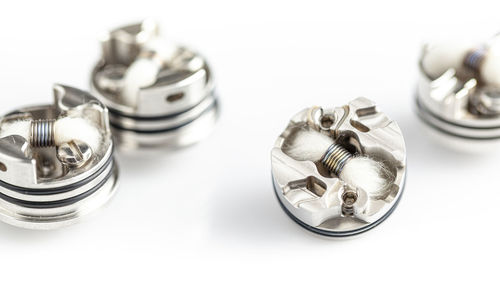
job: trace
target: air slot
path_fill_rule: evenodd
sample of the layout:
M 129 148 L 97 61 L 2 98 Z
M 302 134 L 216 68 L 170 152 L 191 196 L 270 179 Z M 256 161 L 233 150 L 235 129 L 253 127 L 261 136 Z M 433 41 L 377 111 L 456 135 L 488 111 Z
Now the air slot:
M 167 95 L 166 101 L 170 103 L 172 103 L 180 100 L 184 97 L 184 93 L 182 92 L 178 93 L 172 94 L 168 96 Z

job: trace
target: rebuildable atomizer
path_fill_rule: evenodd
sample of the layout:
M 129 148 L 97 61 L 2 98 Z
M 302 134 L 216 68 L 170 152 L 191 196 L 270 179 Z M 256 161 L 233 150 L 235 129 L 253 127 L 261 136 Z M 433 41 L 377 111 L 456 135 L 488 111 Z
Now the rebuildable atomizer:
M 108 113 L 106 108 L 97 100 L 85 92 L 58 84 L 54 88 L 55 104 L 22 108 L 7 115 L 0 119 L 0 220 L 16 226 L 35 229 L 51 229 L 70 224 L 89 212 L 98 208 L 108 201 L 115 191 L 118 174 L 113 158 L 113 143 L 108 123 Z
M 420 79 L 416 97 L 417 111 L 422 120 L 432 128 L 430 132 L 441 140 L 446 141 L 447 145 L 458 145 L 462 150 L 480 146 L 484 150 L 484 144 L 489 142 L 496 141 L 500 138 L 500 36 L 498 35 L 487 42 L 480 44 L 460 41 L 429 44 L 424 46 L 420 61 Z
M 398 125 L 383 113 L 378 111 L 374 103 L 364 98 L 357 98 L 345 106 L 332 108 L 311 107 L 300 112 L 293 117 L 288 126 L 277 140 L 271 153 L 273 183 L 275 192 L 284 211 L 294 220 L 304 228 L 323 235 L 340 237 L 354 235 L 370 229 L 379 224 L 392 213 L 400 198 L 404 187 L 406 168 L 406 151 L 403 137 Z
M 119 28 L 110 32 L 102 42 L 102 58 L 93 70 L 91 83 L 92 93 L 109 108 L 112 131 L 120 147 L 130 150 L 138 148 L 177 147 L 188 145 L 198 141 L 211 131 L 217 118 L 218 106 L 214 90 L 213 75 L 205 59 L 188 48 L 174 45 L 160 36 L 158 26 L 149 20 L 141 23 Z

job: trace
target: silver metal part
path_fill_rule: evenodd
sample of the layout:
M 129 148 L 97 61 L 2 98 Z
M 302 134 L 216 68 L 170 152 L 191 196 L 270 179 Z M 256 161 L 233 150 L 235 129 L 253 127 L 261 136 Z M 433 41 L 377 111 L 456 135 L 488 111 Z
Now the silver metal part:
M 0 131 L 2 123 L 16 120 L 31 121 L 31 141 L 20 135 L 4 135 L 0 140 L 0 220 L 19 227 L 34 229 L 51 229 L 72 224 L 88 213 L 98 208 L 108 201 L 116 189 L 118 171 L 113 159 L 113 143 L 109 126 L 107 109 L 97 100 L 85 92 L 67 86 L 54 85 L 54 104 L 22 108 L 7 115 L 0 119 Z M 101 141 L 95 151 L 81 141 L 71 141 L 56 147 L 54 140 L 54 120 L 66 117 L 85 118 L 101 133 Z
M 185 146 L 197 142 L 208 134 L 213 127 L 218 116 L 218 104 L 215 91 L 213 74 L 205 59 L 198 54 L 187 48 L 171 44 L 160 37 L 158 25 L 148 20 L 141 23 L 122 27 L 110 32 L 101 42 L 103 51 L 102 57 L 93 70 L 91 81 L 91 92 L 110 109 L 110 121 L 113 133 L 120 148 L 127 150 L 142 148 L 169 147 L 173 148 Z M 133 100 L 133 104 L 125 102 L 124 97 L 127 73 L 131 65 L 139 59 L 146 59 L 160 66 L 159 70 L 154 83 L 148 86 L 142 87 L 137 91 L 137 98 Z M 157 49 L 160 41 L 163 48 L 168 46 L 171 51 L 166 55 Z
M 406 172 L 406 152 L 404 140 L 398 125 L 383 113 L 378 111 L 374 103 L 366 98 L 357 98 L 345 106 L 333 108 L 314 107 L 305 109 L 294 116 L 285 130 L 276 141 L 271 153 L 273 184 L 278 199 L 286 213 L 304 228 L 323 235 L 339 237 L 354 235 L 365 231 L 377 225 L 387 218 L 397 205 L 403 191 Z M 351 187 L 332 173 L 322 162 L 299 161 L 289 156 L 284 149 L 294 136 L 296 131 L 309 127 L 331 136 L 335 143 L 351 154 L 367 156 L 382 164 L 391 173 L 391 181 L 385 193 L 379 196 L 373 196 L 361 188 Z
M 500 89 L 487 84 L 480 78 L 479 71 L 480 66 L 484 59 L 485 48 L 481 47 L 468 53 L 464 59 L 463 67 L 459 69 L 451 68 L 438 77 L 431 77 L 422 66 L 422 62 L 427 54 L 427 46 L 424 46 L 419 66 L 420 72 L 416 100 L 416 109 L 422 120 L 441 134 L 444 134 L 443 140 L 456 138 L 465 140 L 463 146 L 464 150 L 468 144 L 482 144 L 486 141 L 500 138 Z
M 69 167 L 79 167 L 84 165 L 91 159 L 92 155 L 92 151 L 89 145 L 84 142 L 76 140 L 71 141 L 63 144 L 57 147 L 57 158 L 65 165 Z

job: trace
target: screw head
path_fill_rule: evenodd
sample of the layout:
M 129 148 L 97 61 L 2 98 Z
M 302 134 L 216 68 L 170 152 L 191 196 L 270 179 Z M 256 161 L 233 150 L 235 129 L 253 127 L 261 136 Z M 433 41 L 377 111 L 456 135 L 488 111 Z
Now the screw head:
M 74 167 L 80 167 L 87 163 L 90 159 L 92 155 L 92 150 L 88 144 L 84 142 L 77 140 L 72 140 L 72 141 L 64 143 L 58 146 L 57 151 L 57 157 L 62 164 L 67 166 Z
M 351 207 L 352 207 L 357 200 L 358 196 L 356 192 L 351 190 L 347 191 L 345 191 L 342 195 L 342 199 L 345 205 Z
M 354 205 L 357 200 L 358 196 L 356 191 L 352 190 L 344 190 L 344 192 L 342 195 L 342 202 L 343 200 L 342 207 L 342 214 L 345 216 L 352 216 L 354 213 Z

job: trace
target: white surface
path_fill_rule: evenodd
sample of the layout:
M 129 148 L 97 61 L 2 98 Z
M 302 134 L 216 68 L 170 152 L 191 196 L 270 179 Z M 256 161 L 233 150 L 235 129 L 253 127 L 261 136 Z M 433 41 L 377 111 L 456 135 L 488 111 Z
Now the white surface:
M 51 83 L 59 82 L 87 89 L 89 71 L 99 54 L 98 35 L 102 30 L 148 16 L 161 20 L 166 33 L 174 39 L 201 50 L 216 70 L 219 93 L 223 103 L 221 120 L 211 137 L 200 144 L 178 152 L 137 160 L 120 157 L 121 187 L 112 202 L 97 215 L 77 225 L 56 231 L 34 232 L 0 224 L 0 280 L 32 279 L 101 280 L 107 277 L 113 280 L 271 280 L 340 280 L 353 279 L 378 280 L 477 279 L 498 276 L 500 193 L 499 150 L 480 156 L 460 154 L 437 145 L 423 133 L 411 108 L 416 79 L 416 62 L 420 44 L 425 38 L 468 34 L 477 31 L 487 36 L 498 31 L 498 2 L 421 1 L 410 3 L 399 1 L 343 1 L 339 3 L 308 1 L 301 5 L 285 2 L 255 1 L 240 4 L 235 1 L 143 1 L 91 1 L 48 3 L 44 1 L 3 3 L 1 11 L 2 41 L 0 47 L 1 113 L 26 104 L 46 103 L 51 100 Z M 308 105 L 340 105 L 360 95 L 376 100 L 383 110 L 399 122 L 406 137 L 408 153 L 408 180 L 403 200 L 392 216 L 378 227 L 362 236 L 347 240 L 327 240 L 304 231 L 283 213 L 273 195 L 270 171 L 270 148 L 292 115 Z

